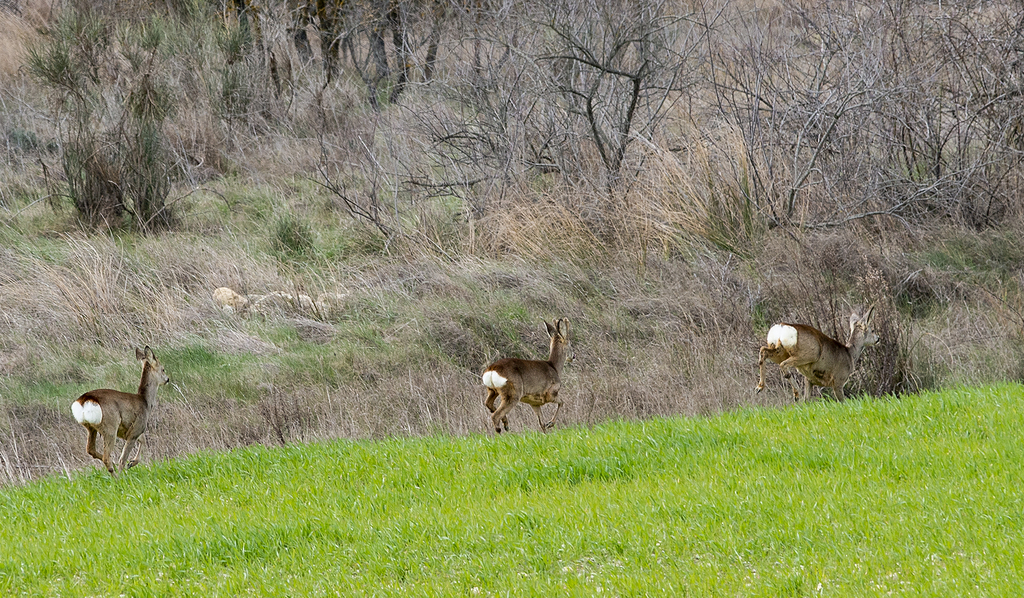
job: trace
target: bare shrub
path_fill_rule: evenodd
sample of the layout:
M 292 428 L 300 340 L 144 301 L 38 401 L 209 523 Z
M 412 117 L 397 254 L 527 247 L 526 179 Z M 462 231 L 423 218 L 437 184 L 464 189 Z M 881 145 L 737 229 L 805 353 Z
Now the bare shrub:
M 120 29 L 120 36 L 115 36 L 112 24 L 98 14 L 70 9 L 63 13 L 49 41 L 31 50 L 28 63 L 31 73 L 52 92 L 55 112 L 61 120 L 67 115 L 68 129 L 63 132 L 63 165 L 71 198 L 80 216 L 91 225 L 118 226 L 124 214 L 130 211 L 135 226 L 144 231 L 168 228 L 174 220 L 167 204 L 170 167 L 161 128 L 173 106 L 172 93 L 160 79 L 163 74 L 158 63 L 166 33 L 161 22 L 154 20 L 142 25 Z M 127 67 L 122 72 L 112 66 L 121 64 Z M 113 84 L 113 94 L 105 89 Z
M 642 217 L 650 223 L 652 235 L 656 236 L 663 246 L 683 247 L 695 240 L 706 242 L 720 249 L 742 255 L 750 255 L 768 226 L 756 206 L 751 175 L 753 169 L 748 161 L 749 154 L 737 129 L 726 127 L 715 136 L 703 136 L 695 132 L 683 138 L 684 145 L 679 152 L 670 152 L 659 146 L 647 145 L 646 161 L 647 168 L 629 198 L 630 202 L 643 205 Z
M 1018 150 L 1016 128 L 1020 94 L 1005 91 L 1015 59 L 1006 49 L 1020 45 L 1019 13 L 1002 5 L 955 3 L 938 8 L 917 4 L 825 6 L 818 9 L 796 5 L 751 6 L 732 2 L 712 25 L 723 42 L 712 49 L 708 73 L 717 102 L 711 109 L 743 129 L 752 167 L 753 195 L 760 209 L 775 222 L 830 227 L 861 219 L 884 217 L 891 222 L 913 222 L 933 214 L 956 217 L 974 226 L 989 226 L 1003 219 L 1019 186 L 1015 178 L 1022 156 Z

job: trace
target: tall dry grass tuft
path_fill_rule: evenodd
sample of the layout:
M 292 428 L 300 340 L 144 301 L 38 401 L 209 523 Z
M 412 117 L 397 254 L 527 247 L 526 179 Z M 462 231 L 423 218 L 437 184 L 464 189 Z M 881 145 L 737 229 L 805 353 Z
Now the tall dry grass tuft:
M 0 287 L 0 297 L 13 328 L 20 330 L 24 335 L 46 338 L 52 341 L 88 339 L 110 348 L 130 348 L 139 342 L 139 330 L 145 330 L 154 343 L 179 337 L 182 330 L 189 328 L 196 316 L 187 309 L 181 289 L 168 284 L 158 268 L 127 255 L 109 237 L 86 237 L 74 235 L 66 237 L 66 252 L 57 259 L 28 254 L 14 255 L 8 270 L 11 281 Z
M 751 255 L 757 242 L 767 227 L 757 207 L 758 198 L 752 196 L 751 167 L 741 131 L 733 127 L 721 126 L 712 139 L 695 131 L 685 137 L 685 145 L 677 151 L 647 143 L 644 159 L 646 169 L 627 203 L 640 205 L 654 232 L 664 245 L 681 247 L 696 239 L 717 248 L 740 255 Z
M 499 205 L 493 205 L 483 217 L 471 223 L 470 252 L 496 256 L 512 254 L 544 260 L 556 258 L 567 258 L 575 260 L 587 260 L 604 253 L 607 249 L 585 220 L 577 203 L 576 210 L 572 209 L 570 201 L 578 198 L 560 197 L 556 199 L 544 194 L 538 194 L 526 201 L 513 201 Z M 565 190 L 566 195 L 572 192 Z
M 0 80 L 16 77 L 25 62 L 29 46 L 37 42 L 54 17 L 56 12 L 53 0 L 15 0 L 10 2 L 0 2 L 0 75 Z
M 27 46 L 34 36 L 33 28 L 20 17 L 0 10 L 0 31 L 5 32 L 0 38 L 0 79 L 7 79 L 15 76 L 22 65 L 27 54 Z

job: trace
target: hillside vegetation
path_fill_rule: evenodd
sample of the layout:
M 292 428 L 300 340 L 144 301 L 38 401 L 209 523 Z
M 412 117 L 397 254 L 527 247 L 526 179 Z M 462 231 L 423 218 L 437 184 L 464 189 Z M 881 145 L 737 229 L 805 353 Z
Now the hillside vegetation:
M 590 426 L 607 420 L 709 415 L 740 408 L 790 405 L 787 387 L 772 367 L 768 390 L 755 396 L 757 348 L 774 321 L 804 322 L 844 341 L 849 312 L 872 305 L 879 344 L 866 350 L 846 388 L 847 396 L 883 396 L 1024 379 L 1024 264 L 1022 182 L 1021 6 L 1014 2 L 866 3 L 607 1 L 483 3 L 358 0 L 312 17 L 291 4 L 174 0 L 168 3 L 0 0 L 0 116 L 0 485 L 94 467 L 68 405 L 87 389 L 137 389 L 134 347 L 152 346 L 173 381 L 159 391 L 143 463 L 210 450 L 343 439 L 471 435 L 488 429 L 479 372 L 497 356 L 540 358 L 547 353 L 542 321 L 567 316 L 577 359 L 566 370 L 560 426 Z M 250 297 L 250 308 L 226 312 L 211 297 L 222 286 Z M 521 407 L 510 414 L 514 433 L 535 428 L 532 411 Z
M 743 409 L 708 418 L 662 418 L 561 429 L 555 433 L 331 442 L 213 452 L 141 466 L 116 481 L 101 470 L 0 491 L 0 593 L 14 595 L 236 596 L 240 595 L 343 596 L 671 595 L 676 596 L 1000 596 L 1016 594 L 1024 568 L 1021 526 L 1024 451 L 1018 433 L 1024 423 L 1024 386 L 1011 385 L 775 409 Z

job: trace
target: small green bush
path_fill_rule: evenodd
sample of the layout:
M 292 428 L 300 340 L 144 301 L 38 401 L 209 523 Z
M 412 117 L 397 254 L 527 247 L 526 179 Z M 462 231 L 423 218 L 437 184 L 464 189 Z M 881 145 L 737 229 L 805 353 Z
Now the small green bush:
M 174 110 L 175 100 L 169 86 L 165 85 L 167 25 L 155 17 L 142 24 L 115 29 L 110 17 L 72 8 L 65 11 L 48 40 L 29 51 L 28 67 L 33 76 L 50 90 L 57 119 L 68 123 L 61 131 L 62 164 L 68 183 L 68 193 L 80 217 L 92 225 L 110 227 L 124 224 L 126 215 L 132 214 L 135 227 L 144 231 L 167 228 L 174 222 L 167 204 L 173 167 L 162 128 L 164 122 Z M 109 64 L 128 63 L 126 72 L 109 71 Z
M 312 229 L 308 223 L 288 213 L 279 219 L 276 224 L 272 241 L 274 250 L 280 254 L 290 257 L 308 256 L 312 254 L 314 249 L 314 235 Z

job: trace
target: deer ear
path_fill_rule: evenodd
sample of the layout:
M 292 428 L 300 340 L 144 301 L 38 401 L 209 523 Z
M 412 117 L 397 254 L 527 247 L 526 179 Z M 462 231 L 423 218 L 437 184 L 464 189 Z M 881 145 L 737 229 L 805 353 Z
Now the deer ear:
M 145 359 L 151 361 L 155 361 L 156 359 L 154 354 L 150 347 L 147 345 L 144 352 Z
M 569 318 L 562 318 L 559 322 L 559 328 L 561 329 L 564 323 L 564 331 L 561 331 L 563 338 L 567 339 L 569 330 Z
M 872 316 L 875 307 L 873 304 L 869 309 L 865 315 L 862 320 L 865 324 L 869 321 Z
M 136 359 L 140 361 L 144 361 L 146 359 L 146 355 L 141 349 L 137 348 L 135 349 Z
M 546 328 L 547 334 L 551 337 L 555 336 L 558 332 L 557 327 L 553 327 L 551 324 L 544 320 L 544 323 Z M 555 325 L 557 326 L 557 320 Z

